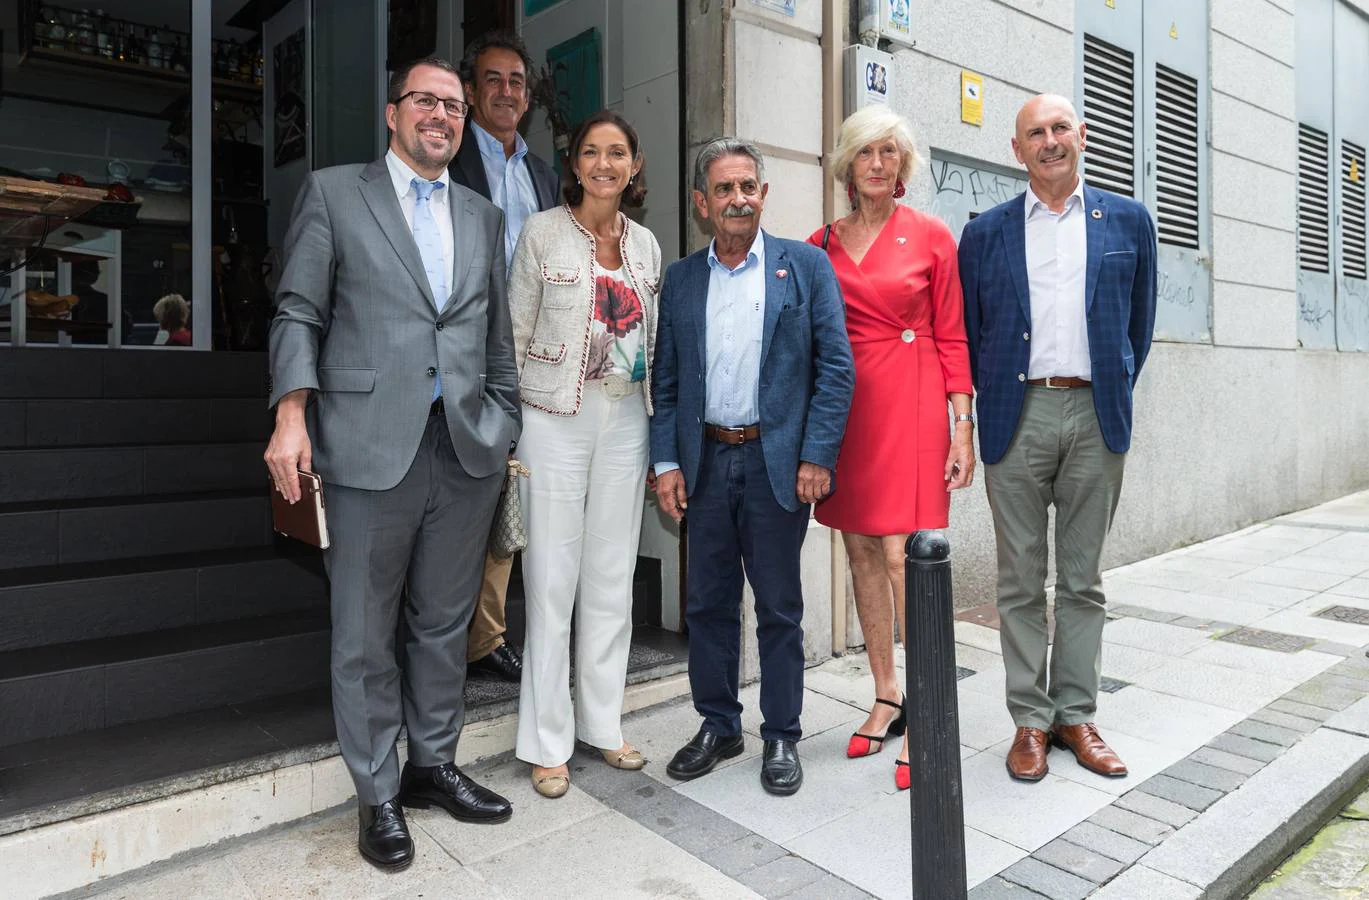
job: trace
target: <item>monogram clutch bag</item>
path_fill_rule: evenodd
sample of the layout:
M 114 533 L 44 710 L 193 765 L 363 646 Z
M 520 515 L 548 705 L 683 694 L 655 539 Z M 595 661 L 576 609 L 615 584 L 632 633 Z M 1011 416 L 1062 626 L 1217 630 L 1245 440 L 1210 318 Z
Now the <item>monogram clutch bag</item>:
M 497 507 L 490 534 L 488 548 L 491 555 L 499 559 L 506 559 L 525 549 L 527 545 L 527 533 L 522 509 L 518 479 L 528 477 L 531 472 L 517 460 L 509 460 L 502 492 Z

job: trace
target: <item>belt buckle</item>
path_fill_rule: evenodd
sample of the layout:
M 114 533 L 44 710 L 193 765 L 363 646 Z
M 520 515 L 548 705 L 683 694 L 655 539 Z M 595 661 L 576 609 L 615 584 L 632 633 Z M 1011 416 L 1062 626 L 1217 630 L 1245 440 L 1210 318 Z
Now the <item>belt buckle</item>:
M 1049 389 L 1059 390 L 1068 389 L 1068 385 L 1053 383 L 1059 378 L 1056 376 L 1047 376 L 1045 380 L 1045 386 Z
M 735 440 L 734 447 L 746 444 L 745 427 L 719 427 L 719 432 L 725 433 L 731 436 L 735 436 Z

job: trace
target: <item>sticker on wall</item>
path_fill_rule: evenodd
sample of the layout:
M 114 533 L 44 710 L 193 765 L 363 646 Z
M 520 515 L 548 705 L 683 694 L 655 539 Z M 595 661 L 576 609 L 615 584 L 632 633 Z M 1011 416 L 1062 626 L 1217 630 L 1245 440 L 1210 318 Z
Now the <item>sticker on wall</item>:
M 1177 40 L 1178 38 L 1177 22 L 1172 22 L 1171 28 L 1169 32 L 1169 38 Z
M 1105 4 L 1107 8 L 1112 9 L 1116 9 L 1116 4 L 1115 0 L 1106 0 Z
M 753 5 L 774 11 L 793 18 L 796 14 L 796 6 L 797 0 L 752 0 Z
M 913 47 L 915 43 L 912 36 L 910 0 L 878 0 L 879 13 L 878 22 L 878 29 L 880 37 L 907 47 Z
M 983 79 L 981 75 L 962 69 L 961 78 L 961 121 L 965 123 L 977 126 L 982 126 L 983 103 Z

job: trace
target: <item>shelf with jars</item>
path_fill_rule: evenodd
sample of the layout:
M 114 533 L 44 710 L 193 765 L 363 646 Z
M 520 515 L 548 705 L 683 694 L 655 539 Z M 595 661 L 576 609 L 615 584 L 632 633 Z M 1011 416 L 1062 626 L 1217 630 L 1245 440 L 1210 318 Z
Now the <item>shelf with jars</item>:
M 106 16 L 101 9 L 70 8 L 36 0 L 22 0 L 20 8 L 21 66 L 59 66 L 68 70 L 85 69 L 143 83 L 182 88 L 190 86 L 190 36 L 182 31 Z M 248 41 L 213 40 L 212 85 L 216 96 L 246 101 L 260 101 L 264 74 L 264 60 L 259 38 Z

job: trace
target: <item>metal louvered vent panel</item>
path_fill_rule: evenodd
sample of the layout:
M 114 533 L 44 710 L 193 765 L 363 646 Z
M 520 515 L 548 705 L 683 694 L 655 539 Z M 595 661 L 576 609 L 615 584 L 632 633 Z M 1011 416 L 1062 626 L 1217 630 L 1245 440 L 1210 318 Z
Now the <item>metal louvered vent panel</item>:
M 1369 261 L 1366 257 L 1366 227 L 1365 148 L 1348 140 L 1342 140 L 1341 153 L 1341 176 L 1342 190 L 1341 227 L 1342 243 L 1341 247 L 1342 273 L 1343 277 L 1364 279 L 1369 272 Z
M 1198 82 L 1192 77 L 1157 64 L 1155 110 L 1157 236 L 1160 243 L 1194 249 L 1199 248 L 1199 163 Z
M 1085 177 L 1093 186 L 1131 197 L 1136 197 L 1135 160 L 1136 134 L 1136 112 L 1134 98 L 1134 54 L 1087 34 L 1084 38 L 1084 118 L 1088 125 L 1085 159 Z
M 1327 133 L 1300 123 L 1299 130 L 1298 216 L 1299 268 L 1308 271 L 1326 273 L 1331 272 L 1330 245 L 1331 184 L 1330 179 L 1330 145 Z

